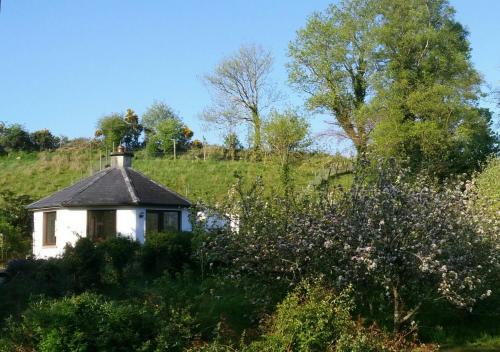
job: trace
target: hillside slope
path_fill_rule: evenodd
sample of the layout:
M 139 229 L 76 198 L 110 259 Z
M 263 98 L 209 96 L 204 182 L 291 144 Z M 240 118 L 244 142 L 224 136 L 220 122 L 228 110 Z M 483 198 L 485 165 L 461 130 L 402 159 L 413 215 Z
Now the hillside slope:
M 246 183 L 250 183 L 258 177 L 262 177 L 268 193 L 280 186 L 280 166 L 272 160 L 258 162 L 244 161 L 187 160 L 183 159 L 174 160 L 168 159 L 134 159 L 133 167 L 155 180 L 169 187 L 192 200 L 216 201 L 224 198 L 228 190 L 235 182 L 235 172 L 243 176 Z M 0 157 L 0 190 L 10 190 L 18 194 L 26 194 L 36 199 L 43 197 L 63 188 L 89 175 L 91 166 L 95 173 L 100 167 L 99 158 L 94 155 L 91 159 L 88 154 L 81 152 L 76 153 L 62 150 L 54 152 L 12 154 L 7 156 Z M 295 186 L 300 189 L 316 182 L 332 159 L 327 156 L 311 156 L 293 165 L 293 177 Z M 337 182 L 345 183 L 350 181 L 350 175 L 345 175 L 338 178 Z

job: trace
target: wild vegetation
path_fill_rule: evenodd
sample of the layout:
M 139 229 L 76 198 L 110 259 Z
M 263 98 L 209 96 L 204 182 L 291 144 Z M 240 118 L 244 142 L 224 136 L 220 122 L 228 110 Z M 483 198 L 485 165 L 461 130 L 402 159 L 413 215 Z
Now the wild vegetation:
M 226 200 L 213 210 L 239 213 L 239 231 L 235 233 L 228 226 L 208 231 L 201 221 L 192 234 L 183 233 L 151 234 L 143 247 L 125 238 L 114 238 L 97 244 L 83 237 L 59 259 L 12 262 L 9 267 L 10 281 L 0 287 L 0 308 L 9 319 L 5 320 L 1 346 L 6 351 L 22 349 L 64 351 L 82 348 L 89 350 L 185 350 L 291 350 L 384 351 L 435 350 L 435 343 L 477 338 L 484 334 L 498 334 L 498 260 L 498 218 L 488 216 L 489 201 L 477 202 L 484 190 L 474 186 L 482 181 L 453 182 L 447 185 L 412 180 L 413 176 L 404 171 L 387 173 L 383 167 L 356 172 L 354 186 L 345 190 L 325 184 L 306 193 L 293 191 L 265 196 L 261 181 L 247 185 L 239 181 Z M 445 208 L 448 217 L 439 216 Z M 198 204 L 206 210 L 208 204 Z
M 94 138 L 69 140 L 44 130 L 31 133 L 18 125 L 0 125 L 0 234 L 1 260 L 6 269 L 0 276 L 0 351 L 380 351 L 499 350 L 500 329 L 500 186 L 499 139 L 493 125 L 493 112 L 480 105 L 482 78 L 472 65 L 467 32 L 455 18 L 453 9 L 446 0 L 346 0 L 310 16 L 289 47 L 288 73 L 291 85 L 305 94 L 307 110 L 329 114 L 334 130 L 324 132 L 349 139 L 357 153 L 355 159 L 316 151 L 311 141 L 310 123 L 297 108 L 279 109 L 275 103 L 280 97 L 272 82 L 273 54 L 258 45 L 243 45 L 237 53 L 222 60 L 204 80 L 214 100 L 200 116 L 222 132 L 224 145 L 212 145 L 198 139 L 176 111 L 164 102 L 154 102 L 141 117 L 131 109 L 99 118 Z M 119 237 L 96 243 L 83 237 L 60 257 L 46 260 L 31 258 L 31 221 L 24 205 L 64 187 L 108 165 L 108 153 L 120 143 L 135 153 L 134 168 L 195 201 L 192 211 L 193 233 L 148 233 L 144 245 Z M 206 226 L 211 214 L 228 218 L 216 228 Z M 240 124 L 250 128 L 250 141 L 241 144 Z M 201 209 L 208 215 L 204 220 L 196 216 Z
M 271 188 L 280 188 L 281 165 L 277 157 L 273 155 L 262 161 L 240 160 L 232 161 L 224 147 L 209 147 L 207 151 L 207 160 L 196 158 L 185 155 L 175 161 L 171 158 L 154 158 L 141 151 L 136 153 L 133 162 L 133 167 L 139 171 L 195 201 L 199 199 L 209 202 L 219 201 L 225 197 L 228 189 L 235 183 L 235 174 L 243 175 L 247 183 L 261 176 L 269 187 L 266 192 L 271 192 Z M 13 153 L 0 158 L 0 190 L 9 190 L 17 195 L 25 194 L 34 199 L 42 198 L 73 183 L 90 175 L 91 171 L 95 172 L 106 163 L 104 155 L 100 164 L 99 154 L 94 151 L 90 159 L 89 155 L 90 147 L 86 142 L 82 149 L 62 149 L 48 153 Z M 330 174 L 333 181 L 348 185 L 351 178 L 348 173 L 352 163 L 350 159 L 340 156 L 333 156 L 321 153 L 295 156 L 292 173 L 296 186 L 300 188 L 318 184 Z M 337 171 L 342 174 L 335 177 Z

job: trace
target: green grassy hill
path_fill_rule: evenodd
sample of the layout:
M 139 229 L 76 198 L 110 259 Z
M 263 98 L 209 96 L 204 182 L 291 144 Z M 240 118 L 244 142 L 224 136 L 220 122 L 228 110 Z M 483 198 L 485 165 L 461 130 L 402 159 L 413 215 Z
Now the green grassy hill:
M 192 200 L 216 201 L 224 198 L 228 190 L 235 182 L 235 171 L 242 175 L 246 183 L 250 183 L 261 175 L 269 192 L 280 186 L 280 165 L 273 160 L 255 162 L 242 160 L 238 161 L 199 160 L 144 159 L 140 155 L 133 162 L 133 167 L 159 182 L 169 187 Z M 54 152 L 27 153 L 11 154 L 0 158 L 0 190 L 8 189 L 18 194 L 26 194 L 38 199 L 70 185 L 75 182 L 89 175 L 91 166 L 94 172 L 99 170 L 100 165 L 99 158 L 94 155 L 91 159 L 88 153 L 82 151 L 66 150 L 61 150 Z M 294 183 L 298 190 L 311 184 L 316 184 L 324 176 L 326 168 L 336 158 L 323 155 L 305 157 L 302 161 L 297 161 L 292 168 Z M 350 183 L 350 175 L 343 175 L 335 178 L 334 182 L 345 184 Z

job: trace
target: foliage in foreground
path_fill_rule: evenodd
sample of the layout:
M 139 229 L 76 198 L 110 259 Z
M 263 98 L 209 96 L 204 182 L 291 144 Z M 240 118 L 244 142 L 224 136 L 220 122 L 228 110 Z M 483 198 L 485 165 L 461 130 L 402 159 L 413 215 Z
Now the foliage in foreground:
M 160 318 L 155 312 L 152 307 L 142 303 L 111 301 L 102 296 L 91 293 L 84 293 L 78 296 L 66 297 L 60 300 L 41 299 L 33 302 L 23 315 L 21 325 L 12 319 L 8 321 L 4 338 L 0 340 L 0 351 L 32 350 L 57 352 L 76 351 L 162 351 L 166 349 L 170 351 L 180 351 L 189 339 L 189 326 L 191 319 L 180 312 L 173 312 L 169 315 L 164 315 Z
M 392 338 L 375 327 L 366 328 L 359 322 L 354 321 L 351 316 L 354 306 L 352 298 L 352 288 L 348 288 L 337 294 L 318 280 L 310 281 L 302 281 L 277 307 L 276 311 L 268 320 L 263 330 L 263 334 L 256 341 L 246 345 L 242 344 L 238 349 L 247 352 L 265 351 L 269 352 L 288 351 L 329 351 L 346 352 L 350 351 L 369 352 L 396 351 L 435 351 L 435 346 L 427 346 L 405 341 L 405 338 L 399 337 Z M 202 351 L 226 351 L 230 348 L 217 341 L 203 347 Z
M 98 341 L 72 311 L 87 304 L 106 313 L 96 326 L 104 332 L 131 327 L 146 314 L 154 332 L 128 336 L 131 345 L 144 350 L 181 350 L 186 348 L 212 350 L 262 350 L 268 345 L 280 350 L 292 343 L 296 350 L 333 350 L 345 346 L 345 350 L 366 350 L 366 344 L 378 350 L 411 350 L 403 335 L 385 333 L 395 326 L 394 312 L 410 317 L 395 328 L 416 334 L 428 341 L 447 341 L 452 336 L 468 334 L 466 342 L 483 333 L 498 334 L 499 292 L 497 225 L 485 208 L 490 202 L 477 202 L 484 196 L 475 189 L 482 182 L 469 181 L 434 187 L 428 179 L 416 178 L 393 166 L 380 168 L 376 173 L 357 173 L 354 186 L 346 191 L 325 189 L 319 193 L 312 189 L 299 196 L 292 192 L 267 197 L 258 181 L 249 191 L 242 181 L 231 193 L 228 206 L 218 210 L 220 214 L 238 214 L 239 232 L 223 227 L 208 233 L 200 225 L 192 236 L 181 233 L 151 234 L 144 247 L 124 238 L 114 238 L 99 244 L 83 238 L 73 247 L 68 247 L 61 259 L 20 261 L 11 271 L 11 280 L 0 286 L 0 312 L 3 317 L 12 316 L 9 322 L 2 320 L 4 349 L 43 349 L 41 344 L 71 350 L 67 341 L 80 341 L 82 346 L 111 343 L 109 336 Z M 302 279 L 323 277 L 322 285 L 304 283 Z M 344 289 L 352 285 L 348 300 L 344 300 Z M 366 319 L 353 322 L 352 316 L 361 316 Z M 51 334 L 56 336 L 50 341 L 45 338 Z M 47 315 L 53 323 L 44 323 Z M 345 324 L 351 329 L 336 328 Z M 474 310 L 457 309 L 457 305 Z M 394 287 L 399 294 L 395 300 Z
M 225 209 L 218 211 L 223 214 L 238 214 L 239 231 L 235 232 L 228 226 L 207 237 L 201 252 L 207 262 L 213 265 L 226 265 L 236 277 L 252 276 L 265 283 L 276 281 L 295 283 L 308 276 L 326 275 L 338 288 L 353 283 L 361 302 L 369 302 L 371 312 L 375 303 L 386 317 L 391 316 L 396 331 L 413 321 L 421 306 L 427 302 L 447 301 L 458 307 L 470 309 L 481 299 L 485 299 L 492 294 L 494 278 L 498 271 L 500 261 L 498 243 L 499 226 L 498 219 L 489 217 L 487 210 L 476 206 L 477 193 L 472 182 L 459 182 L 441 187 L 433 186 L 429 179 L 412 177 L 403 171 L 391 172 L 399 168 L 394 165 L 379 168 L 374 175 L 359 172 L 355 183 L 350 190 L 295 200 L 277 197 L 263 198 L 261 186 L 257 183 L 249 192 L 238 186 Z
M 10 191 L 0 191 L 0 264 L 14 258 L 21 258 L 27 255 L 31 251 L 32 231 L 31 216 L 25 206 L 33 200 L 28 195 L 17 195 Z

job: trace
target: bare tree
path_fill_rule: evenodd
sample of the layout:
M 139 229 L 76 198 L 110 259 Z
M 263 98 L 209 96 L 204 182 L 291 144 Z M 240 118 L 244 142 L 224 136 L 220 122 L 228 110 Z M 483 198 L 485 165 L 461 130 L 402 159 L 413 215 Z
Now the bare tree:
M 269 77 L 272 69 L 273 59 L 270 52 L 257 45 L 241 46 L 236 54 L 221 61 L 213 72 L 204 76 L 204 82 L 212 94 L 212 105 L 204 110 L 202 118 L 208 122 L 232 129 L 236 124 L 245 123 L 253 129 L 253 146 L 256 153 L 260 150 L 262 145 L 261 134 L 263 114 L 272 102 L 276 101 L 278 95 L 271 85 Z

